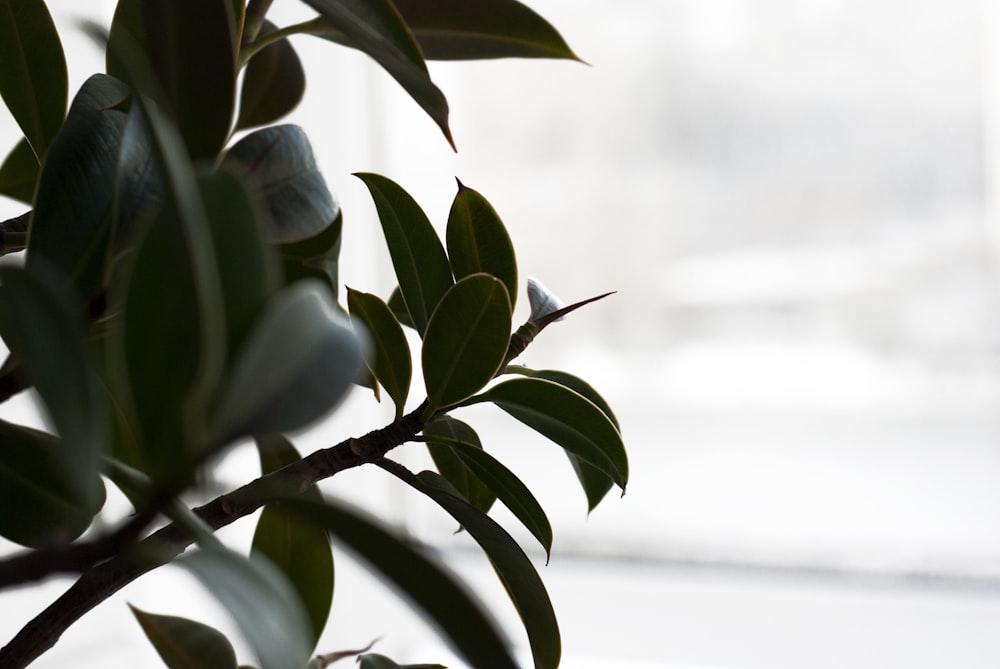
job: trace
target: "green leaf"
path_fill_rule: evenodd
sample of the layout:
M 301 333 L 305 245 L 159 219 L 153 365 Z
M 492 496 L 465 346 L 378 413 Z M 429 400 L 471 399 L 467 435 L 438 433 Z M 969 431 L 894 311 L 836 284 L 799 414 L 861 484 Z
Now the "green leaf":
M 509 380 L 494 386 L 468 403 L 491 401 L 515 418 L 607 474 L 624 490 L 628 476 L 628 461 L 620 433 L 600 408 L 578 393 L 557 383 L 539 378 L 519 378 Z
M 437 0 L 431 3 L 424 0 L 394 0 L 394 4 L 413 32 L 427 59 L 440 60 L 464 60 L 511 57 L 528 58 L 554 58 L 579 60 L 553 26 L 531 9 L 515 0 Z
M 423 472 L 416 476 L 400 476 L 403 480 L 435 501 L 459 522 L 462 527 L 477 541 L 489 558 L 521 618 L 528 636 L 536 669 L 554 669 L 558 667 L 561 653 L 560 634 L 557 621 L 544 585 L 530 561 L 518 545 L 501 526 L 460 498 L 439 487 L 440 477 L 432 472 Z
M 340 210 L 318 168 L 307 136 L 300 126 L 292 125 L 281 125 L 258 130 L 248 135 L 228 150 L 223 165 L 243 177 L 251 190 L 260 194 L 271 217 L 270 238 L 272 242 L 287 243 L 312 238 L 330 226 L 338 218 Z
M 170 2 L 144 2 L 140 0 L 120 0 L 110 30 L 108 72 L 131 83 L 138 90 L 162 103 L 176 125 L 191 158 L 214 159 L 228 138 L 236 97 L 236 18 L 231 0 L 174 0 Z M 122 52 L 128 50 L 133 56 L 147 59 L 153 78 L 135 77 L 136 72 L 121 61 Z
M 330 225 L 311 237 L 300 241 L 279 245 L 283 266 L 285 285 L 310 278 L 320 281 L 325 284 L 335 299 L 339 296 L 339 255 L 341 246 L 342 220 L 342 212 L 338 210 L 336 217 Z
M 354 175 L 362 180 L 369 189 L 374 200 L 404 303 L 418 333 L 423 335 L 431 315 L 443 295 L 454 283 L 446 253 L 439 237 L 419 205 L 399 185 L 387 178 L 376 174 L 361 173 Z
M 129 89 L 120 82 L 106 75 L 94 75 L 85 82 L 75 97 L 64 125 L 49 147 L 39 175 L 37 194 L 28 243 L 27 264 L 30 268 L 35 260 L 43 260 L 74 279 L 84 296 L 90 297 L 99 291 L 103 282 L 103 268 L 111 220 L 120 142 L 127 115 L 113 108 L 128 97 Z
M 265 506 L 259 518 L 253 538 L 252 550 L 267 557 L 285 576 L 303 604 L 311 625 L 312 650 L 322 633 L 328 618 L 334 592 L 334 564 L 332 551 L 326 531 L 283 509 L 279 501 Z M 300 459 L 300 455 L 287 439 L 279 435 L 270 435 L 256 439 L 263 474 L 267 474 Z M 318 488 L 314 485 L 302 492 L 303 497 L 314 502 L 323 502 Z
M 412 364 L 409 347 L 401 326 L 387 305 L 378 296 L 349 289 L 347 300 L 352 320 L 358 319 L 367 329 L 372 346 L 367 362 L 369 367 L 395 404 L 396 412 L 394 419 L 398 420 L 402 417 L 411 382 Z
M 311 625 L 295 593 L 283 575 L 266 560 L 249 559 L 231 551 L 220 549 L 203 550 L 179 558 L 175 563 L 191 572 L 216 598 L 235 620 L 260 661 L 263 669 L 302 669 L 308 660 L 311 650 Z
M 372 653 L 358 656 L 359 669 L 448 669 L 442 665 L 436 664 L 420 664 L 400 665 L 394 662 L 390 659 L 381 655 Z
M 0 0 L 0 64 L 0 94 L 25 136 L 39 162 L 44 158 L 48 145 L 59 130 L 64 118 L 68 94 L 67 71 L 61 42 L 45 2 L 41 0 Z
M 306 83 L 303 67 L 289 39 L 282 39 L 269 45 L 253 56 L 248 62 L 241 87 L 239 116 L 235 126 L 237 130 L 273 123 L 295 109 L 303 97 Z M 274 24 L 265 20 L 260 35 L 265 36 L 278 30 Z
M 14 147 L 0 165 L 0 194 L 30 204 L 33 197 L 40 169 L 38 161 L 26 139 L 22 138 Z
M 89 526 L 96 511 L 91 500 L 94 496 L 92 485 L 100 485 L 100 480 L 78 475 L 72 466 L 74 454 L 68 451 L 65 444 L 51 435 L 0 420 L 0 535 L 13 542 L 35 548 L 54 543 L 66 543 L 78 537 Z
M 477 392 L 495 375 L 504 359 L 511 335 L 511 307 L 507 291 L 502 282 L 488 274 L 473 274 L 462 279 L 446 292 L 435 310 L 427 327 L 422 348 L 422 364 L 429 405 L 428 414 L 440 408 L 460 402 Z
M 156 217 L 163 205 L 166 186 L 162 170 L 158 163 L 152 137 L 144 115 L 136 104 L 130 110 L 121 136 L 116 173 L 111 238 L 110 242 L 112 254 L 117 255 L 134 243 L 137 231 L 145 230 L 147 225 Z
M 237 665 L 235 650 L 225 635 L 214 628 L 199 622 L 180 617 L 147 613 L 131 605 L 129 607 L 148 638 L 169 669 L 236 669 Z
M 478 669 L 517 669 L 517 665 L 510 653 L 508 646 L 488 612 L 468 594 L 467 589 L 455 581 L 454 577 L 407 541 L 399 539 L 373 518 L 342 503 L 329 500 L 322 504 L 297 499 L 283 498 L 285 508 L 327 529 L 334 537 L 348 546 L 364 562 L 378 572 L 383 580 L 392 583 L 432 620 L 457 652 Z
M 441 416 L 424 428 L 423 435 L 427 443 L 428 449 L 438 471 L 460 494 L 476 508 L 486 514 L 497 499 L 495 492 L 476 476 L 467 464 L 450 446 L 451 442 L 459 441 L 468 444 L 477 449 L 482 450 L 482 445 L 478 435 L 472 427 L 465 423 L 449 416 Z
M 320 14 L 327 23 L 326 30 L 320 29 L 316 33 L 322 35 L 331 28 L 342 36 L 341 41 L 368 54 L 397 81 L 441 129 L 449 143 L 454 147 L 448 122 L 448 106 L 444 95 L 431 81 L 421 50 L 414 37 L 390 0 L 302 0 Z
M 477 444 L 439 434 L 428 435 L 425 428 L 425 437 L 450 449 L 477 479 L 483 483 L 524 525 L 545 549 L 547 557 L 551 554 L 552 536 L 552 529 L 545 513 L 534 496 L 521 480 L 502 464 L 487 453 Z
M 305 279 L 274 295 L 255 325 L 237 359 L 216 413 L 214 433 L 223 443 L 237 436 L 289 432 L 303 428 L 329 411 L 350 389 L 363 364 L 363 343 L 332 301 L 327 290 L 317 282 Z
M 416 329 L 413 323 L 398 285 L 393 290 L 387 302 L 387 304 L 402 326 Z
M 512 310 L 515 304 L 518 286 L 517 265 L 513 246 L 505 226 L 491 205 L 482 195 L 459 182 L 459 189 L 451 207 L 446 234 L 446 240 L 449 259 L 454 275 L 458 279 L 479 272 L 487 273 L 501 280 L 506 287 L 511 300 Z

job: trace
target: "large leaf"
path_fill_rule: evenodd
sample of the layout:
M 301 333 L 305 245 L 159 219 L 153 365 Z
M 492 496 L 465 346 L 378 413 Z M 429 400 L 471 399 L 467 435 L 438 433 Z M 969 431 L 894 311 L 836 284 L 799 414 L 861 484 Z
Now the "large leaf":
M 283 500 L 285 508 L 325 528 L 337 539 L 352 549 L 360 559 L 379 573 L 382 579 L 394 585 L 433 621 L 459 654 L 478 669 L 517 669 L 517 665 L 491 616 L 454 577 L 408 542 L 398 538 L 376 520 L 341 503 L 328 500 L 323 504 L 288 498 Z
M 428 447 L 429 452 L 439 473 L 468 501 L 475 507 L 485 513 L 489 511 L 496 499 L 496 493 L 480 479 L 476 475 L 449 444 L 457 441 L 465 443 L 476 449 L 483 450 L 479 436 L 471 426 L 449 416 L 441 416 L 425 427 L 422 433 Z
M 286 38 L 273 43 L 254 55 L 247 64 L 240 92 L 240 108 L 236 130 L 272 123 L 294 110 L 303 97 L 306 83 L 302 65 L 290 41 Z M 262 35 L 266 36 L 278 29 L 270 21 L 264 21 Z
M 379 654 L 370 653 L 362 655 L 358 657 L 358 661 L 359 669 L 448 669 L 442 665 L 436 664 L 418 664 L 400 665 L 388 658 Z
M 275 567 L 265 560 L 249 559 L 231 551 L 219 548 L 210 550 L 203 549 L 178 559 L 175 563 L 191 572 L 216 598 L 235 620 L 260 661 L 262 669 L 302 669 L 308 660 L 311 650 L 311 625 L 297 597 L 287 580 Z
M 341 36 L 342 41 L 368 54 L 394 78 L 424 110 L 440 128 L 449 142 L 454 146 L 448 122 L 448 106 L 444 95 L 431 81 L 421 50 L 414 37 L 390 0 L 302 0 L 321 14 L 330 27 Z M 325 30 L 319 29 L 318 34 L 324 34 Z
M 68 90 L 66 65 L 59 37 L 44 0 L 0 0 L 0 76 L 0 94 L 25 136 L 39 162 L 44 158 L 48 145 L 59 129 L 65 114 Z
M 214 159 L 228 138 L 235 102 L 236 60 L 236 27 L 238 22 L 231 0 L 173 0 L 169 2 L 144 2 L 140 0 L 122 0 L 118 5 L 112 23 L 109 41 L 108 72 L 133 84 L 140 91 L 164 104 L 177 126 L 189 154 L 194 158 Z M 147 58 L 154 77 L 135 77 L 135 71 L 122 62 L 122 54 L 127 50 L 134 57 Z
M 337 219 L 340 210 L 318 168 L 306 133 L 297 125 L 281 125 L 258 130 L 248 135 L 228 150 L 223 164 L 245 178 L 250 188 L 261 196 L 271 217 L 270 238 L 272 242 L 289 243 L 313 237 L 328 227 Z
M 440 484 L 441 478 L 433 472 L 423 472 L 417 476 L 400 476 L 409 484 L 435 501 L 459 522 L 462 527 L 477 541 L 489 558 L 520 616 L 528 636 L 536 669 L 554 669 L 559 665 L 561 646 L 558 624 L 545 587 L 530 561 L 519 546 L 501 526 Z
M 252 550 L 267 557 L 288 579 L 304 607 L 311 625 L 311 637 L 314 648 L 325 626 L 332 602 L 334 583 L 334 566 L 332 550 L 327 534 L 323 529 L 282 509 L 280 501 L 265 506 L 259 518 L 253 538 Z M 257 438 L 262 473 L 267 474 L 300 459 L 300 455 L 288 440 L 278 434 Z M 304 498 L 316 502 L 323 501 L 317 486 L 311 486 L 302 493 Z
M 397 184 L 384 176 L 368 173 L 356 174 L 369 188 L 376 206 L 403 300 L 418 333 L 423 335 L 431 315 L 441 298 L 454 282 L 443 244 L 427 217 L 414 199 Z
M 506 288 L 501 281 L 487 274 L 475 274 L 463 278 L 445 293 L 428 323 L 422 348 L 422 367 L 428 398 L 428 413 L 466 399 L 481 389 L 496 374 L 506 354 L 511 332 L 511 307 Z
M 624 490 L 628 477 L 628 462 L 621 436 L 615 426 L 600 408 L 578 393 L 560 384 L 540 378 L 517 378 L 502 382 L 472 400 L 476 402 L 490 401 L 517 419 L 602 471 Z
M 288 432 L 300 429 L 327 413 L 349 390 L 363 364 L 363 342 L 338 310 L 324 287 L 316 281 L 303 280 L 274 295 L 252 331 L 238 356 L 217 410 L 214 434 L 223 442 L 237 436 Z
M 130 605 L 130 609 L 163 661 L 169 669 L 236 669 L 237 665 L 235 650 L 227 638 L 218 630 L 199 622 L 180 617 L 148 613 Z
M 106 75 L 94 75 L 85 82 L 76 96 L 62 129 L 50 145 L 40 174 L 28 245 L 28 267 L 37 259 L 42 259 L 74 279 L 84 294 L 89 297 L 98 291 L 102 282 L 103 265 L 111 219 L 120 142 L 127 115 L 114 108 L 129 97 L 129 89 L 120 82 Z
M 479 272 L 487 273 L 501 280 L 506 287 L 511 300 L 511 307 L 515 306 L 518 286 L 517 265 L 513 246 L 506 229 L 496 212 L 487 200 L 475 190 L 466 187 L 459 181 L 459 188 L 450 211 L 446 233 L 448 255 L 454 275 L 457 279 Z
M 515 0 L 437 0 L 430 2 L 423 0 L 393 0 L 396 6 L 418 41 L 426 58 L 438 60 L 464 60 L 508 57 L 578 59 L 552 25 L 528 7 Z
M 378 296 L 349 289 L 347 299 L 351 317 L 361 322 L 367 330 L 372 344 L 371 352 L 367 362 L 376 379 L 384 388 L 395 404 L 397 421 L 402 417 L 411 382 L 412 364 L 409 347 L 401 326 L 390 309 Z
M 0 165 L 0 194 L 27 203 L 32 201 L 39 173 L 39 163 L 26 139 L 22 138 L 14 147 Z

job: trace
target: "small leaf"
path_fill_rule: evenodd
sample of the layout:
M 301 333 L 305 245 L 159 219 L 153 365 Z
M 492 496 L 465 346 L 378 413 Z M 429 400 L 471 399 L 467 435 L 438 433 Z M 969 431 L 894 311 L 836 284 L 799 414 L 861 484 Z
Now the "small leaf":
M 422 433 L 427 444 L 429 452 L 439 473 L 473 506 L 484 513 L 488 512 L 496 500 L 496 494 L 474 474 L 464 460 L 458 456 L 449 444 L 455 441 L 460 441 L 482 451 L 482 445 L 478 435 L 472 427 L 465 423 L 449 416 L 441 416 L 425 427 Z
M 439 237 L 419 205 L 399 185 L 385 177 L 369 173 L 355 174 L 369 189 L 374 200 L 404 303 L 418 333 L 423 335 L 431 315 L 443 295 L 454 283 L 446 253 Z
M 396 6 L 418 41 L 427 59 L 440 60 L 463 60 L 512 57 L 527 58 L 554 58 L 579 60 L 556 30 L 544 19 L 528 7 L 515 0 L 437 0 L 431 3 L 424 0 L 393 0 Z
M 395 420 L 402 417 L 411 382 L 412 364 L 409 347 L 402 329 L 389 307 L 377 296 L 348 289 L 348 307 L 352 318 L 360 321 L 367 329 L 372 345 L 367 364 L 395 404 L 396 410 Z
M 557 621 L 544 585 L 530 561 L 518 545 L 501 526 L 463 500 L 439 487 L 440 477 L 432 472 L 423 472 L 417 476 L 400 476 L 403 480 L 435 501 L 459 522 L 462 527 L 477 541 L 489 558 L 521 618 L 528 636 L 536 669 L 554 669 L 558 667 L 561 653 L 560 635 Z
M 393 289 L 387 302 L 387 304 L 402 326 L 415 329 L 415 325 L 412 321 L 401 292 L 398 286 Z
M 461 279 L 443 296 L 428 324 L 422 349 L 422 364 L 429 405 L 427 410 L 428 414 L 440 408 L 460 402 L 480 390 L 496 374 L 506 354 L 511 332 L 511 308 L 507 291 L 502 282 L 488 274 L 474 274 Z
M 285 285 L 308 278 L 318 280 L 325 284 L 335 299 L 339 296 L 339 256 L 342 240 L 342 212 L 338 210 L 337 214 L 330 225 L 313 236 L 303 240 L 279 245 L 282 261 Z
M 448 669 L 442 665 L 436 664 L 419 664 L 399 665 L 388 658 L 381 655 L 375 653 L 362 655 L 358 659 L 359 669 Z
M 448 123 L 448 106 L 444 95 L 431 81 L 421 50 L 409 29 L 390 0 L 302 0 L 317 11 L 334 31 L 339 33 L 342 41 L 368 54 L 396 80 L 424 110 L 441 129 L 449 143 L 454 147 Z M 322 35 L 325 31 L 321 29 L 316 32 Z
M 289 39 L 282 39 L 269 45 L 252 57 L 247 65 L 241 88 L 239 116 L 236 125 L 237 130 L 273 123 L 295 109 L 304 95 L 306 80 L 301 63 Z M 278 30 L 274 24 L 265 20 L 260 35 L 265 36 Z
M 40 169 L 38 161 L 26 139 L 22 138 L 15 146 L 0 165 L 0 194 L 28 204 L 32 201 Z
M 145 633 L 169 669 L 236 669 L 237 663 L 235 651 L 227 638 L 219 631 L 205 624 L 181 617 L 148 613 L 130 605 L 130 609 Z
M 350 389 L 363 364 L 363 344 L 351 326 L 338 312 L 325 288 L 317 282 L 305 279 L 274 295 L 254 327 L 236 361 L 216 414 L 215 433 L 222 442 L 237 436 L 288 432 L 300 429 L 327 413 Z
M 627 457 L 620 433 L 600 408 L 573 390 L 554 382 L 538 378 L 519 378 L 505 381 L 474 398 L 475 402 L 490 401 L 520 421 L 607 474 L 624 490 L 628 475 Z
M 248 559 L 234 552 L 220 548 L 208 550 L 204 549 L 182 557 L 174 562 L 192 573 L 216 598 L 231 615 L 256 653 L 263 669 L 301 669 L 307 663 L 311 649 L 311 625 L 297 597 L 288 582 L 278 570 L 265 560 Z
M 503 282 L 511 299 L 512 309 L 515 305 L 518 285 L 516 257 L 508 232 L 494 209 L 482 195 L 459 182 L 459 190 L 453 202 L 449 216 L 446 237 L 449 260 L 456 280 L 478 272 L 490 274 Z
M 318 168 L 307 136 L 300 126 L 292 125 L 280 125 L 259 130 L 249 134 L 228 150 L 223 165 L 243 177 L 251 190 L 260 194 L 270 215 L 272 225 L 269 230 L 270 241 L 282 243 L 294 242 L 314 237 L 333 224 L 338 217 L 340 210 Z
M 383 579 L 393 584 L 409 597 L 412 603 L 424 611 L 448 639 L 453 648 L 473 666 L 483 669 L 517 669 L 517 665 L 491 616 L 452 576 L 407 541 L 397 538 L 374 519 L 341 503 L 328 500 L 323 504 L 296 499 L 283 498 L 286 509 L 326 528 L 334 537 L 350 547 L 359 558 L 377 571 Z
M 3 0 L 0 4 L 0 64 L 0 94 L 25 136 L 39 162 L 44 158 L 48 145 L 59 130 L 65 115 L 68 92 L 67 72 L 62 46 L 55 26 L 43 0 Z
M 279 502 L 265 506 L 259 518 L 253 538 L 252 550 L 267 557 L 288 579 L 303 605 L 311 623 L 312 651 L 321 635 L 329 614 L 333 596 L 334 580 L 334 567 L 333 556 L 327 533 L 321 528 L 285 511 Z M 267 474 L 300 459 L 300 455 L 287 439 L 278 434 L 257 438 L 262 474 Z M 315 502 L 323 502 L 318 488 L 314 485 L 303 491 L 303 497 Z

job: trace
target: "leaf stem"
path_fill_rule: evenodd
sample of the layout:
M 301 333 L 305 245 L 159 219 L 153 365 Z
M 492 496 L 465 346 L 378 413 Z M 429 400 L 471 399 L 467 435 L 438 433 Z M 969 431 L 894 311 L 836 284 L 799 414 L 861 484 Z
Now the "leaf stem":
M 311 20 L 291 25 L 259 37 L 250 42 L 244 42 L 240 50 L 238 67 L 242 68 L 252 57 L 265 48 L 288 37 L 299 34 L 314 34 L 318 28 L 326 25 L 318 19 Z

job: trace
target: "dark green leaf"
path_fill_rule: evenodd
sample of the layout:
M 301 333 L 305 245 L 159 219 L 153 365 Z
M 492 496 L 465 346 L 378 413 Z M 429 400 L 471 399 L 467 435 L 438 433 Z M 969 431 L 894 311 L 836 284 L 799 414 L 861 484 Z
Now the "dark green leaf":
M 39 163 L 27 141 L 22 138 L 9 153 L 0 166 L 0 194 L 30 204 L 33 198 L 39 172 Z
M 44 158 L 48 145 L 59 129 L 65 115 L 68 93 L 67 72 L 61 42 L 44 0 L 0 0 L 0 76 L 0 94 L 25 136 L 39 162 Z
M 448 124 L 448 105 L 444 96 L 431 80 L 420 48 L 411 32 L 390 0 L 303 0 L 318 11 L 335 33 L 339 33 L 341 41 L 368 54 L 396 80 L 424 110 L 440 128 L 449 142 L 454 146 Z M 321 35 L 330 30 L 319 29 L 317 33 Z
M 428 449 L 438 471 L 460 494 L 476 508 L 485 513 L 489 511 L 496 499 L 496 494 L 472 472 L 464 460 L 451 448 L 450 443 L 460 441 L 471 445 L 482 451 L 482 445 L 478 435 L 472 427 L 463 422 L 448 416 L 442 416 L 424 428 L 423 435 L 427 443 Z
M 412 364 L 409 347 L 402 329 L 389 307 L 377 296 L 348 289 L 347 301 L 352 320 L 357 319 L 364 325 L 368 332 L 372 346 L 367 362 L 369 367 L 395 404 L 397 421 L 402 417 L 411 382 Z
M 169 669 L 224 669 L 237 667 L 236 655 L 231 643 L 221 632 L 205 624 L 181 617 L 148 613 L 130 605 L 130 609 L 145 633 Z
M 354 551 L 359 558 L 377 571 L 383 579 L 396 586 L 439 627 L 459 654 L 478 669 L 517 669 L 517 665 L 492 618 L 451 575 L 407 542 L 396 537 L 374 519 L 341 503 L 328 500 L 323 504 L 294 499 L 283 499 L 286 508 L 323 527 Z
M 406 304 L 402 297 L 402 294 L 398 286 L 390 294 L 387 304 L 402 326 L 416 329 L 407 309 Z
M 356 174 L 369 188 L 377 209 L 402 296 L 408 312 L 418 332 L 423 335 L 433 311 L 444 294 L 453 284 L 450 266 L 441 240 L 419 205 L 397 184 L 384 176 L 368 173 Z
M 396 6 L 418 41 L 426 58 L 438 60 L 500 58 L 506 57 L 578 59 L 555 29 L 544 19 L 528 7 L 515 0 L 437 0 L 430 2 L 423 0 L 393 0 Z
M 331 295 L 336 299 L 339 295 L 339 255 L 341 246 L 342 214 L 338 209 L 336 217 L 330 225 L 312 237 L 300 241 L 278 245 L 283 263 L 283 272 L 286 285 L 308 278 L 316 279 L 327 285 Z
M 247 65 L 240 92 L 240 110 L 235 129 L 241 129 L 270 124 L 288 114 L 298 105 L 305 91 L 305 76 L 300 60 L 288 39 L 281 39 L 255 54 Z M 266 36 L 278 29 L 270 22 L 265 20 L 260 34 Z
M 511 331 L 511 307 L 506 288 L 501 281 L 487 274 L 473 274 L 462 279 L 446 292 L 434 312 L 426 329 L 422 350 L 422 368 L 429 401 L 428 413 L 466 399 L 482 388 L 497 372 L 504 358 L 509 343 Z
M 517 378 L 500 383 L 473 399 L 478 402 L 491 401 L 517 419 L 602 471 L 624 490 L 628 475 L 628 462 L 621 435 L 603 411 L 586 398 L 565 386 L 540 378 Z
M 270 238 L 273 242 L 288 243 L 313 238 L 334 223 L 340 210 L 317 167 L 310 143 L 304 131 L 297 125 L 280 125 L 259 130 L 250 134 L 228 150 L 223 165 L 244 177 L 251 190 L 259 193 L 271 217 Z
M 283 575 L 266 560 L 248 559 L 236 553 L 221 549 L 203 550 L 179 558 L 175 563 L 191 572 L 218 600 L 240 627 L 246 639 L 253 648 L 264 669 L 302 669 L 308 660 L 311 649 L 311 625 L 296 595 Z
M 421 664 L 399 665 L 388 658 L 378 654 L 365 654 L 358 657 L 359 669 L 448 669 L 442 665 L 436 664 Z
M 492 206 L 482 195 L 459 182 L 459 189 L 451 207 L 446 234 L 448 254 L 454 275 L 457 279 L 479 272 L 490 274 L 503 282 L 511 299 L 511 307 L 515 306 L 518 286 L 517 267 L 514 248 L 504 225 Z
M 440 477 L 432 472 L 423 472 L 417 476 L 402 476 L 403 480 L 432 499 L 456 519 L 477 542 L 488 556 L 520 616 L 527 632 L 536 669 L 555 669 L 559 663 L 561 652 L 560 634 L 557 621 L 544 585 L 530 561 L 518 545 L 501 526 L 463 500 L 439 487 Z
M 258 521 L 253 539 L 252 550 L 267 557 L 288 579 L 303 605 L 311 623 L 311 638 L 314 648 L 325 626 L 332 602 L 334 583 L 334 566 L 332 550 L 325 530 L 285 511 L 279 502 L 265 506 Z M 288 440 L 278 434 L 257 438 L 262 473 L 267 474 L 300 459 L 300 455 Z M 317 486 L 311 486 L 303 492 L 303 497 L 315 502 L 323 502 Z
M 331 299 L 327 290 L 318 282 L 306 280 L 295 284 L 274 295 L 255 325 L 238 357 L 217 411 L 214 433 L 223 443 L 236 436 L 288 432 L 300 429 L 327 413 L 349 390 L 363 365 L 363 344 Z
M 163 205 L 165 193 L 165 185 L 162 171 L 159 167 L 148 125 L 141 109 L 136 104 L 129 112 L 121 137 L 115 188 L 111 240 L 112 253 L 118 254 L 135 241 L 136 232 L 144 230 L 150 221 L 154 219 Z

